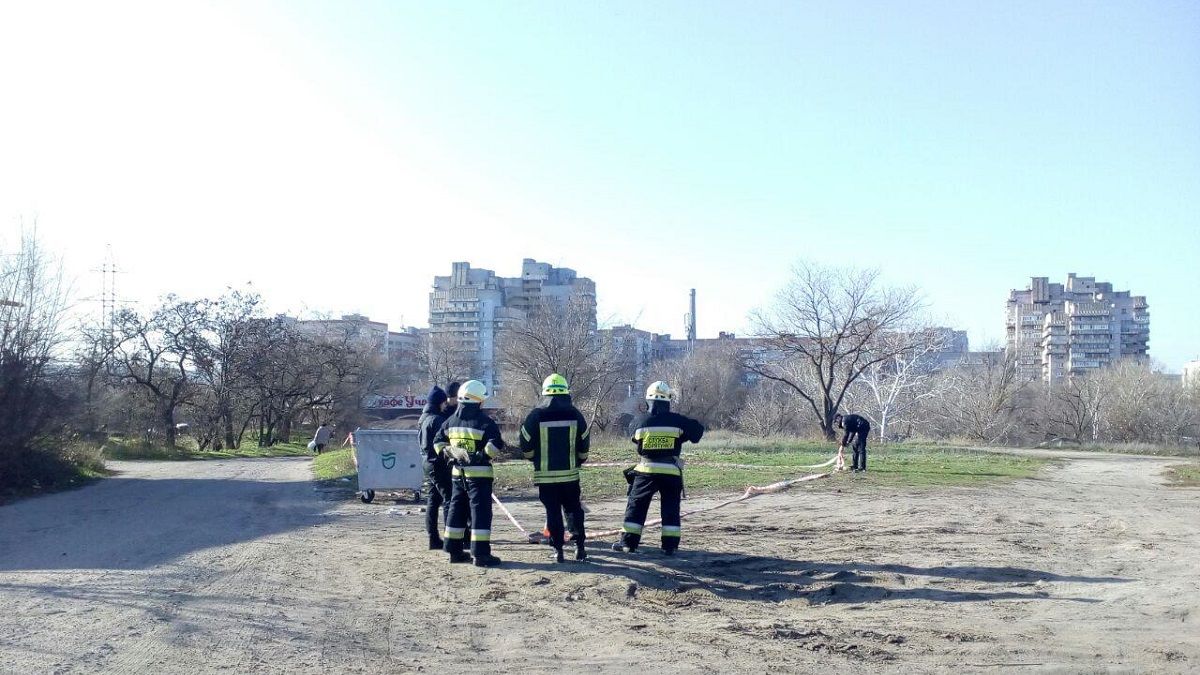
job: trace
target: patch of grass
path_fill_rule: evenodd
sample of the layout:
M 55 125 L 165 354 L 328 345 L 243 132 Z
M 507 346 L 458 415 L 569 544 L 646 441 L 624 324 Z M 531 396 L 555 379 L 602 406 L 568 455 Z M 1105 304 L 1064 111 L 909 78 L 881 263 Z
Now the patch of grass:
M 853 489 L 876 487 L 922 488 L 942 486 L 967 486 L 1035 476 L 1050 460 L 917 442 L 869 448 L 869 472 L 865 474 L 840 473 L 816 484 L 828 488 Z M 739 492 L 751 485 L 760 486 L 830 469 L 802 469 L 827 461 L 836 451 L 836 442 L 780 439 L 759 439 L 722 432 L 705 437 L 700 444 L 684 446 L 685 480 L 690 494 Z M 633 445 L 626 438 L 597 438 L 590 452 L 589 464 L 618 463 L 616 467 L 585 467 L 580 475 L 584 494 L 592 498 L 624 496 L 627 486 L 621 469 L 638 461 Z M 509 459 L 495 463 L 497 489 L 511 488 L 522 493 L 534 492 L 531 463 L 517 459 Z M 314 460 L 314 476 L 319 480 L 333 480 L 356 475 L 349 448 L 323 454 Z M 845 461 L 852 459 L 848 449 Z M 732 468 L 729 464 L 746 465 Z
M 254 439 L 246 439 L 238 449 L 217 451 L 211 450 L 199 450 L 193 439 L 185 437 L 178 440 L 179 447 L 172 449 L 160 444 L 142 439 L 129 439 L 115 436 L 110 438 L 101 446 L 100 450 L 106 458 L 120 460 L 144 460 L 179 461 L 243 458 L 284 457 L 307 456 L 311 454 L 307 449 L 306 443 L 297 441 L 286 443 L 278 443 L 270 447 L 259 447 Z
M 1169 465 L 1166 469 L 1166 474 L 1169 486 L 1174 487 L 1200 487 L 1200 464 Z
M 119 460 L 176 460 L 189 459 L 188 455 L 196 450 L 195 446 L 188 447 L 187 439 L 179 439 L 180 447 L 173 449 L 146 439 L 111 436 L 100 445 L 99 450 L 105 458 Z
M 305 443 L 295 442 L 279 443 L 269 447 L 258 447 L 256 443 L 244 443 L 239 449 L 224 451 L 198 451 L 190 453 L 190 458 L 195 459 L 259 458 L 268 457 L 289 457 L 312 456 Z
M 881 448 L 869 447 L 869 471 L 865 474 L 840 473 L 817 484 L 828 488 L 853 489 L 877 487 L 923 488 L 945 486 L 968 486 L 1033 476 L 1050 462 L 1044 459 L 984 452 L 968 448 L 934 446 L 924 443 L 890 444 Z M 685 445 L 685 479 L 690 494 L 738 492 L 753 484 L 760 486 L 830 469 L 805 469 L 800 467 L 819 464 L 829 459 L 836 451 L 836 443 L 779 439 L 758 439 L 722 434 L 710 444 L 707 435 L 700 445 Z M 625 495 L 626 486 L 621 467 L 584 468 L 581 479 L 585 495 L 606 497 Z M 605 438 L 592 449 L 589 459 L 591 463 L 614 462 L 630 465 L 637 461 L 632 443 Z M 533 490 L 531 465 L 527 462 L 509 461 L 496 465 L 497 485 L 523 490 Z M 850 462 L 851 454 L 847 449 L 845 461 Z M 747 465 L 742 467 L 720 466 L 727 464 Z
M 861 475 L 837 474 L 837 483 L 846 480 L 861 480 L 871 485 L 906 487 L 971 486 L 999 480 L 1009 480 L 1032 477 L 1051 461 L 1046 459 L 975 451 L 970 449 L 943 449 L 909 448 L 902 446 L 890 446 L 886 449 L 869 455 L 869 473 Z
M 27 450 L 0 471 L 0 505 L 22 498 L 77 488 L 109 475 L 103 464 L 103 458 L 95 447 L 84 444 L 72 443 L 59 448 L 43 448 Z
M 357 489 L 357 471 L 354 461 L 351 447 L 323 453 L 314 457 L 312 465 L 313 474 L 317 480 L 332 481 L 348 478 L 354 478 L 354 489 Z

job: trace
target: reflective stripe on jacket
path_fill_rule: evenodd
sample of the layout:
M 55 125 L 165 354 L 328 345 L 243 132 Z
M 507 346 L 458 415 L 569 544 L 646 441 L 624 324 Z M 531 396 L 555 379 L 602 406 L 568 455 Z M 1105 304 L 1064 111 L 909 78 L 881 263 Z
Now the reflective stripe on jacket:
M 704 427 L 698 421 L 670 411 L 669 406 L 666 402 L 654 401 L 649 413 L 644 414 L 635 420 L 632 426 L 632 441 L 636 444 L 638 454 L 643 457 L 643 464 L 668 463 L 676 466 L 675 476 L 679 474 L 676 460 L 684 443 L 689 441 L 695 443 L 699 442 L 704 432 Z M 665 469 L 658 471 L 635 469 L 643 473 L 666 473 Z
M 579 480 L 579 466 L 587 461 L 590 444 L 590 430 L 584 417 L 572 404 L 569 395 L 546 396 L 546 402 L 529 413 L 521 427 L 520 434 L 520 445 L 523 457 L 534 464 L 534 484 L 568 483 Z
M 443 424 L 434 436 L 434 447 L 437 453 L 447 459 L 454 467 L 452 475 L 470 478 L 494 478 L 491 462 L 506 447 L 496 423 L 480 409 L 479 404 L 466 403 L 459 405 L 457 410 Z

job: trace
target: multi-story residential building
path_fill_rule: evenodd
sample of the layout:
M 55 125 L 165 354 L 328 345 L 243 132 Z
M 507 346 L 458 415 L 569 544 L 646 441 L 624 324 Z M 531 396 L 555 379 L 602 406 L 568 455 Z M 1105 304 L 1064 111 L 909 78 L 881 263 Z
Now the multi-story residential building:
M 383 322 L 373 321 L 362 314 L 343 315 L 340 319 L 293 319 L 289 317 L 284 318 L 302 334 L 332 341 L 344 341 L 357 346 L 379 351 L 381 355 L 387 356 L 388 350 L 388 325 Z
M 1006 310 L 1006 348 L 1015 358 L 1020 376 L 1025 379 L 1041 379 L 1047 382 L 1105 367 L 1123 358 L 1147 359 L 1149 337 L 1149 311 L 1145 296 L 1134 296 L 1128 291 L 1114 291 L 1111 283 L 1097 282 L 1094 277 L 1080 277 L 1070 273 L 1065 284 L 1050 283 L 1047 277 L 1033 277 L 1027 289 L 1011 291 Z
M 969 348 L 969 341 L 967 331 L 944 327 L 937 327 L 932 330 L 937 331 L 940 348 L 932 354 L 932 368 L 939 370 L 956 366 L 965 361 L 970 353 Z
M 337 319 L 297 319 L 285 316 L 281 317 L 287 324 L 293 326 L 302 334 L 334 342 L 343 342 L 376 351 L 395 369 L 410 371 L 416 369 L 427 335 L 427 329 L 407 327 L 399 331 L 390 331 L 387 323 L 372 320 L 360 314 L 349 314 Z
M 753 338 L 737 337 L 735 333 L 720 331 L 717 338 L 704 338 L 676 339 L 669 335 L 656 335 L 653 347 L 654 358 L 658 360 L 670 360 L 682 358 L 693 352 L 720 348 L 729 349 L 739 354 L 745 353 L 749 351 L 761 349 L 760 341 Z
M 578 276 L 575 270 L 564 268 L 556 268 L 547 263 L 542 263 L 528 258 L 523 260 L 519 288 L 508 292 L 508 306 L 524 312 L 529 312 L 549 303 L 561 306 L 574 302 L 580 304 L 583 312 L 590 316 L 594 328 L 595 325 L 596 303 L 595 283 L 590 279 Z
M 386 342 L 387 361 L 394 365 L 407 364 L 417 362 L 419 353 L 424 345 L 428 330 L 423 328 L 407 327 L 400 331 L 388 331 Z
M 662 336 L 628 325 L 622 325 L 598 331 L 602 340 L 608 340 L 616 354 L 621 366 L 621 381 L 617 388 L 619 392 L 627 397 L 632 398 L 646 386 L 652 366 L 656 358 L 655 343 Z
M 524 319 L 530 311 L 548 304 L 564 306 L 572 301 L 589 316 L 592 326 L 596 325 L 595 284 L 591 279 L 579 277 L 574 270 L 556 267 L 530 259 L 523 259 L 521 276 L 516 278 L 499 277 L 493 270 L 473 268 L 466 262 L 453 262 L 451 275 L 435 277 L 430 299 L 429 338 L 434 348 L 448 349 L 470 356 L 475 372 L 463 376 L 478 377 L 492 392 L 501 386 L 497 364 L 497 350 L 504 330 L 514 322 Z

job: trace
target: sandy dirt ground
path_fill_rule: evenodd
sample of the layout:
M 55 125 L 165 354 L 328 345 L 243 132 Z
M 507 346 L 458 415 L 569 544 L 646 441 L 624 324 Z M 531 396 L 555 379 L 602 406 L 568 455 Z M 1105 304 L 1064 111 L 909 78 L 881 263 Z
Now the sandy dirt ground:
M 416 506 L 383 500 L 367 505 L 311 483 L 307 459 L 115 464 L 122 475 L 79 490 L 0 507 L 0 673 L 159 672 L 440 672 L 449 665 L 456 671 L 713 672 L 1200 672 L 1200 491 L 1163 488 L 1160 459 L 1050 452 L 1064 460 L 1038 478 L 984 488 L 907 491 L 859 489 L 847 475 L 839 493 L 830 485 L 763 497 L 685 521 L 682 555 L 669 559 L 650 546 L 633 556 L 607 551 L 609 541 L 592 541 L 590 563 L 554 565 L 546 547 L 524 544 L 497 512 L 496 551 L 506 563 L 494 571 L 454 565 L 424 548 L 423 517 Z M 591 503 L 596 528 L 618 524 L 622 502 Z M 512 510 L 527 526 L 541 523 L 540 504 L 513 498 Z M 693 498 L 688 508 L 716 500 Z

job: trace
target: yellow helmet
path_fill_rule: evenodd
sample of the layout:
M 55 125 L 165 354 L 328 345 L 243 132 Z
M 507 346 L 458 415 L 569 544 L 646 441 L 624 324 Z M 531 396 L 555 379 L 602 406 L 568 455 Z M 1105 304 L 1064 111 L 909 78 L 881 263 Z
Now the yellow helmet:
M 672 391 L 669 385 L 663 381 L 656 381 L 647 388 L 645 396 L 645 400 L 656 401 L 671 401 Z
M 482 404 L 485 400 L 487 395 L 486 387 L 483 383 L 477 380 L 469 380 L 461 385 L 458 392 L 459 399 L 465 402 Z
M 542 394 L 546 396 L 571 394 L 567 380 L 561 375 L 554 373 L 547 377 L 542 384 Z

